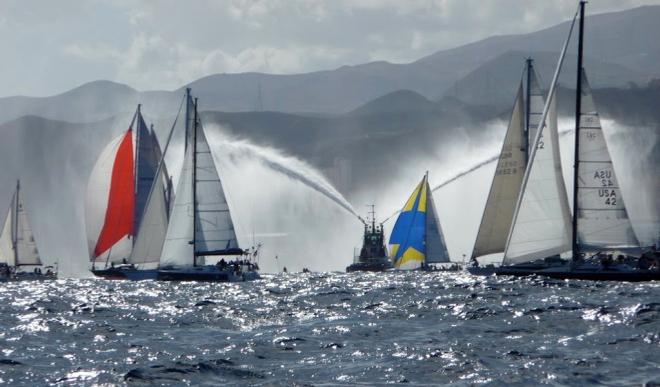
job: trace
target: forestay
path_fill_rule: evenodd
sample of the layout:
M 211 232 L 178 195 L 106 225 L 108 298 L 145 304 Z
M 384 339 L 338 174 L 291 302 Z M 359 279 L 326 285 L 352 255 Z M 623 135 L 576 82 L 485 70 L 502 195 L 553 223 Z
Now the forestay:
M 544 258 L 570 250 L 571 240 L 571 221 L 566 190 L 562 173 L 558 139 L 556 101 L 553 94 L 550 104 L 546 124 L 541 129 L 541 133 L 537 134 L 535 142 L 536 152 L 530 152 L 530 158 L 528 162 L 528 178 L 524 181 L 504 255 L 504 264 L 521 263 Z

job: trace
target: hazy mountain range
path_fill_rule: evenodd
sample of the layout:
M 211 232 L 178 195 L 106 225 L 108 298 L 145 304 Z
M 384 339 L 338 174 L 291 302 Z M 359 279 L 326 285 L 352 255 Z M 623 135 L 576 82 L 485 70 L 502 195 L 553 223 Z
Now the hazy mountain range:
M 377 62 L 303 74 L 277 75 L 254 73 L 212 75 L 193 81 L 189 84 L 199 98 L 201 109 L 231 112 L 250 111 L 272 111 L 332 114 L 349 112 L 374 99 L 401 89 L 411 90 L 435 101 L 446 95 L 471 103 L 504 107 L 512 98 L 506 98 L 514 89 L 521 73 L 525 56 L 532 56 L 536 61 L 541 78 L 547 84 L 550 80 L 556 61 L 557 54 L 568 32 L 568 21 L 556 26 L 529 34 L 498 36 L 452 49 L 440 51 L 411 63 L 403 64 Z M 647 6 L 621 12 L 595 15 L 587 18 L 585 51 L 587 68 L 594 87 L 623 87 L 632 82 L 642 85 L 654 78 L 660 78 L 660 46 L 656 43 L 660 32 L 660 6 Z M 155 116 L 171 115 L 181 97 L 183 88 L 172 91 L 138 91 L 128 86 L 108 81 L 94 81 L 58 95 L 47 97 L 25 97 L 21 96 L 0 98 L 0 123 L 26 115 L 36 115 L 46 118 L 75 122 L 95 121 L 130 112 L 138 101 L 145 104 L 145 110 Z M 561 79 L 562 84 L 572 85 L 575 48 L 573 43 Z

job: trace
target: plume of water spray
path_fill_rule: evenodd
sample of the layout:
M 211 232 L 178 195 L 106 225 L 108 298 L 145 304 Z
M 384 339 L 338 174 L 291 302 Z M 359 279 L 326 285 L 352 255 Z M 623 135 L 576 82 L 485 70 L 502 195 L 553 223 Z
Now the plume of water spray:
M 214 145 L 215 149 L 227 155 L 235 160 L 241 158 L 248 158 L 257 160 L 270 169 L 277 172 L 285 175 L 320 193 L 333 202 L 357 218 L 362 222 L 365 222 L 356 212 L 348 201 L 319 173 L 313 168 L 306 163 L 294 157 L 285 155 L 281 152 L 271 148 L 255 145 L 243 140 L 231 139 L 222 135 L 218 127 L 212 125 L 207 132 L 207 135 Z

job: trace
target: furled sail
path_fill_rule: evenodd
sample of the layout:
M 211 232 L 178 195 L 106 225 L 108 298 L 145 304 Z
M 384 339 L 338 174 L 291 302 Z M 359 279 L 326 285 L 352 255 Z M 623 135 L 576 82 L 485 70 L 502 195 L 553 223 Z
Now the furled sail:
M 525 163 L 526 153 L 523 147 L 524 115 L 523 87 L 521 81 L 518 91 L 513 110 L 493 179 L 474 247 L 472 257 L 476 257 L 503 252 L 505 248 L 507 238 L 513 217 L 525 170 Z
M 395 267 L 399 269 L 410 270 L 419 268 L 425 263 L 432 263 L 449 262 L 449 257 L 441 230 L 428 182 L 428 174 L 423 179 L 417 186 L 407 201 L 399 215 L 393 228 L 390 238 L 390 255 Z
M 0 261 L 8 264 L 12 266 L 31 265 L 40 265 L 42 264 L 36 243 L 24 204 L 24 200 L 20 192 L 20 184 L 17 183 L 17 187 L 12 199 L 11 203 L 0 238 Z
M 578 244 L 580 252 L 593 251 L 599 251 L 615 248 L 638 247 L 639 243 L 634 232 L 626 210 L 618 180 L 614 170 L 613 165 L 587 78 L 583 69 L 582 80 L 582 105 L 579 129 L 578 175 L 577 184 L 577 216 Z
M 541 129 L 541 133 L 537 134 L 535 143 L 536 151 L 531 153 L 528 163 L 527 179 L 523 184 L 504 254 L 504 263 L 509 264 L 526 262 L 544 258 L 570 250 L 571 246 L 571 221 L 566 190 L 561 168 L 558 138 L 556 104 L 555 96 L 553 94 L 550 104 L 548 116 L 546 123 Z

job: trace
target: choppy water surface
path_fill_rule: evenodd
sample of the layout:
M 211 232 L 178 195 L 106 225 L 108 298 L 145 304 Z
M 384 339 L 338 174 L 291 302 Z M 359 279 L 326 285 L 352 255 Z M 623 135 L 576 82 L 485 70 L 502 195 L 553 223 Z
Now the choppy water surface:
M 63 280 L 47 283 L 0 283 L 0 380 L 5 383 L 33 385 L 54 384 L 215 384 L 222 383 L 268 385 L 291 384 L 328 385 L 358 383 L 368 385 L 407 382 L 411 384 L 529 384 L 539 381 L 558 385 L 660 383 L 660 283 L 633 284 L 531 279 L 482 278 L 453 273 L 332 274 L 270 276 L 254 283 L 228 284 L 136 282 L 116 282 L 100 280 Z

